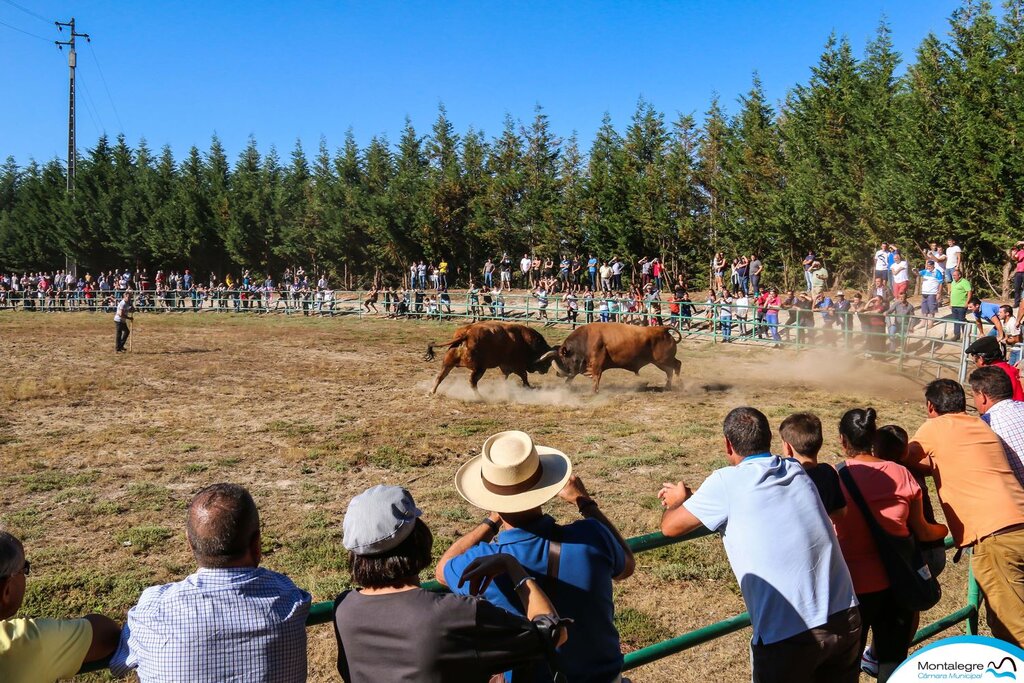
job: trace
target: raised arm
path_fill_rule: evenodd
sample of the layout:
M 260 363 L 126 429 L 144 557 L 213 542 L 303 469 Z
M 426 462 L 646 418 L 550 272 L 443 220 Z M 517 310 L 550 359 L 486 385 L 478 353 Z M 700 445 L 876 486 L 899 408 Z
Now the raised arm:
M 599 508 L 598 504 L 588 493 L 582 481 L 576 475 L 572 475 L 566 485 L 559 494 L 560 498 L 576 506 L 583 517 L 598 521 L 611 532 L 622 549 L 625 556 L 624 570 L 618 575 L 614 577 L 616 581 L 626 579 L 635 572 L 635 558 L 625 539 L 614 524 Z
M 489 542 L 497 535 L 498 526 L 501 522 L 499 514 L 491 512 L 485 519 L 489 519 L 493 524 L 482 521 L 472 530 L 455 541 L 442 555 L 439 559 L 435 569 L 435 579 L 444 586 L 448 586 L 444 573 L 445 567 L 451 559 L 464 553 L 477 544 Z

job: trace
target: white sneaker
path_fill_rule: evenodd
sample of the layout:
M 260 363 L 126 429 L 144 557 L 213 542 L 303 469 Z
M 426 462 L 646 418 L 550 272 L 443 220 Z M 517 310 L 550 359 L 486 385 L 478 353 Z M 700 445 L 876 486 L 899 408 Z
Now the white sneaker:
M 870 645 L 862 653 L 860 668 L 862 672 L 874 678 L 878 678 L 879 664 Z

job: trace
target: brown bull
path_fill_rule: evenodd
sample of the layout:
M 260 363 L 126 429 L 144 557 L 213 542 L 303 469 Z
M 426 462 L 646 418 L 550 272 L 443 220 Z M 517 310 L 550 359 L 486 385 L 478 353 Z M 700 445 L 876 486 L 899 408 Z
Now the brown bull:
M 588 324 L 576 329 L 558 346 L 554 347 L 555 360 L 559 373 L 570 381 L 578 374 L 590 375 L 593 379 L 593 391 L 598 392 L 602 372 L 609 369 L 626 369 L 638 374 L 640 369 L 649 364 L 654 364 L 666 373 L 666 389 L 671 390 L 673 375 L 679 375 L 681 364 L 676 358 L 677 342 L 682 339 L 678 331 L 669 327 L 644 327 L 620 323 L 601 323 Z
M 438 386 L 454 367 L 464 367 L 470 370 L 470 385 L 477 392 L 477 385 L 487 369 L 499 368 L 506 378 L 513 373 L 521 378 L 524 386 L 529 387 L 527 372 L 547 373 L 553 359 L 550 346 L 541 334 L 532 328 L 522 324 L 487 321 L 469 324 L 458 328 L 450 342 L 429 344 L 424 359 L 429 361 L 434 359 L 434 347 L 448 346 L 441 369 L 436 378 L 431 394 L 435 393 Z

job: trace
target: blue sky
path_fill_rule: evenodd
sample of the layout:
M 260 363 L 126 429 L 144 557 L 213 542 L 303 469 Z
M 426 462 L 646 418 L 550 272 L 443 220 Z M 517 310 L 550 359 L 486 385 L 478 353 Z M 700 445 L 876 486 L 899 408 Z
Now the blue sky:
M 168 143 L 180 159 L 193 143 L 204 151 L 216 131 L 233 160 L 252 134 L 265 152 L 273 143 L 285 160 L 298 137 L 312 156 L 322 135 L 332 148 L 339 146 L 350 126 L 362 146 L 378 133 L 396 141 L 407 114 L 421 133 L 428 132 L 442 101 L 459 133 L 472 126 L 492 136 L 499 134 L 506 113 L 528 123 L 537 104 L 543 105 L 557 134 L 567 136 L 576 130 L 585 150 L 606 111 L 621 130 L 642 96 L 672 120 L 679 112 L 702 115 L 715 91 L 731 112 L 757 69 L 772 102 L 780 101 L 795 83 L 805 82 L 831 30 L 849 37 L 858 56 L 885 14 L 897 48 L 908 61 L 926 33 L 947 34 L 948 18 L 960 3 L 946 0 L 774 1 L 733 0 L 541 2 L 303 2 L 156 0 L 133 2 L 0 0 L 0 158 L 12 155 L 20 163 L 66 155 L 67 85 L 66 56 L 49 41 L 67 38 L 44 20 L 76 18 L 79 30 L 92 34 L 94 43 L 79 46 L 79 152 L 93 145 L 101 132 L 124 133 L 133 144 L 144 136 L 154 149 Z

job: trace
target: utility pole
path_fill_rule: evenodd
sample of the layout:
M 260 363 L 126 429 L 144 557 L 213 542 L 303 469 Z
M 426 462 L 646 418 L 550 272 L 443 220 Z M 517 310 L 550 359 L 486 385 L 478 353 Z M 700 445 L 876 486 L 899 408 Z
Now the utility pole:
M 83 37 L 90 43 L 90 38 L 88 34 L 75 32 L 75 20 L 72 16 L 70 22 L 54 22 L 61 33 L 64 27 L 68 27 L 70 36 L 68 41 L 54 41 L 61 51 L 64 45 L 69 46 L 69 105 L 68 130 L 67 192 L 70 196 L 74 194 L 76 160 L 77 156 L 76 139 L 75 73 L 76 61 L 75 37 Z M 66 257 L 66 267 L 73 277 L 77 277 L 77 265 L 72 257 Z

